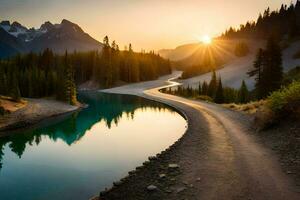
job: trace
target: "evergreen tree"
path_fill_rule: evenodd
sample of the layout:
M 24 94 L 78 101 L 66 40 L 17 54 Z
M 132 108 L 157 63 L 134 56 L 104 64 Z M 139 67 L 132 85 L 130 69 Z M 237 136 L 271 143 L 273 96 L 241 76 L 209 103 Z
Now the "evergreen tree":
M 262 97 L 266 97 L 267 96 L 272 92 L 280 88 L 281 86 L 282 81 L 283 77 L 282 62 L 282 56 L 280 47 L 278 43 L 272 37 L 268 40 L 264 58 L 262 74 L 262 91 L 263 89 Z
M 3 65 L 2 67 L 0 62 L 0 94 L 3 95 L 7 95 L 7 82 L 6 75 Z
M 202 93 L 202 89 L 201 82 L 199 82 L 198 89 L 198 95 L 201 95 Z
M 18 83 L 18 80 L 16 75 L 15 73 L 12 77 L 11 86 L 10 93 L 9 93 L 13 100 L 16 101 L 20 101 L 21 97 L 20 91 Z
M 264 95 L 263 87 L 264 87 L 262 83 L 262 74 L 264 62 L 264 50 L 260 48 L 257 53 L 256 58 L 253 65 L 254 69 L 250 70 L 248 73 L 249 77 L 255 77 L 255 82 L 256 80 L 255 86 L 255 90 L 258 98 L 262 98 Z
M 202 85 L 202 95 L 207 95 L 208 93 L 208 85 L 205 80 Z
M 242 84 L 239 90 L 239 103 L 247 103 L 249 99 L 249 93 L 248 89 L 244 80 L 243 79 Z
M 218 81 L 217 89 L 216 92 L 215 97 L 214 99 L 215 103 L 224 103 L 224 99 L 223 90 L 221 78 L 221 76 Z
M 212 72 L 211 80 L 209 84 L 208 89 L 207 95 L 213 98 L 214 98 L 217 88 L 218 83 L 216 73 L 214 69 Z

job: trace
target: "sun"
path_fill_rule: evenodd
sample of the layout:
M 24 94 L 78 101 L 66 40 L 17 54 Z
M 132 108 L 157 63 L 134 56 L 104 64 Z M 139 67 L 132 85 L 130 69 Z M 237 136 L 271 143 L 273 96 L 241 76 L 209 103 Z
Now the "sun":
M 207 44 L 211 44 L 212 40 L 210 36 L 206 35 L 202 36 L 202 39 L 201 40 L 203 43 L 209 45 Z

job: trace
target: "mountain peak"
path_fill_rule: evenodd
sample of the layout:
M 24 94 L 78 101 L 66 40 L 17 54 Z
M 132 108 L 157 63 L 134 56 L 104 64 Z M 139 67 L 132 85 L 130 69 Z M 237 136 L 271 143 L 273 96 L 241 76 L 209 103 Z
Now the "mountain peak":
M 61 24 L 68 25 L 73 25 L 75 24 L 70 21 L 65 19 L 63 19 L 61 23 Z
M 40 29 L 43 31 L 47 31 L 52 29 L 53 27 L 54 29 L 54 25 L 50 22 L 49 21 L 45 22 L 45 23 L 41 25 Z
M 10 26 L 10 21 L 4 20 L 6 21 L 2 21 L 0 24 L 0 25 L 5 26 Z
M 14 21 L 16 22 L 14 22 L 10 25 L 15 28 L 20 29 L 27 30 L 27 28 L 26 27 L 22 25 L 18 22 Z

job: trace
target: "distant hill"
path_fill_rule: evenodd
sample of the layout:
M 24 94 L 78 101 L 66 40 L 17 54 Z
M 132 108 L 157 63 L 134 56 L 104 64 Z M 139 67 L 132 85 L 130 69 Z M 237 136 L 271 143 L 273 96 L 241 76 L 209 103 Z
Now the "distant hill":
M 193 43 L 191 44 L 187 44 L 179 46 L 174 49 L 163 49 L 158 52 L 161 56 L 167 59 L 169 59 L 173 61 L 176 61 L 184 59 L 193 54 L 201 45 L 201 43 Z
M 62 53 L 67 50 L 70 51 L 79 51 L 98 50 L 102 48 L 102 44 L 90 36 L 82 30 L 80 26 L 76 24 L 64 19 L 60 24 L 53 24 L 50 22 L 46 22 L 38 29 L 33 28 L 29 29 L 17 22 L 10 23 L 9 21 L 2 21 L 0 24 L 0 58 L 12 56 L 18 53 L 24 53 L 32 51 L 35 52 L 39 52 L 44 50 L 48 48 L 52 49 L 56 53 Z

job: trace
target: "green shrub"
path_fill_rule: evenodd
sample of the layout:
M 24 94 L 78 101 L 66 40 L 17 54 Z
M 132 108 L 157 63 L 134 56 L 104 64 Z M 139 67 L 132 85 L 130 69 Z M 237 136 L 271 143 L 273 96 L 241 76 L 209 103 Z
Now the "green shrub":
M 289 113 L 295 113 L 299 112 L 300 102 L 300 81 L 296 81 L 278 91 L 273 92 L 268 98 L 268 106 L 275 114 L 282 113 L 288 114 Z

